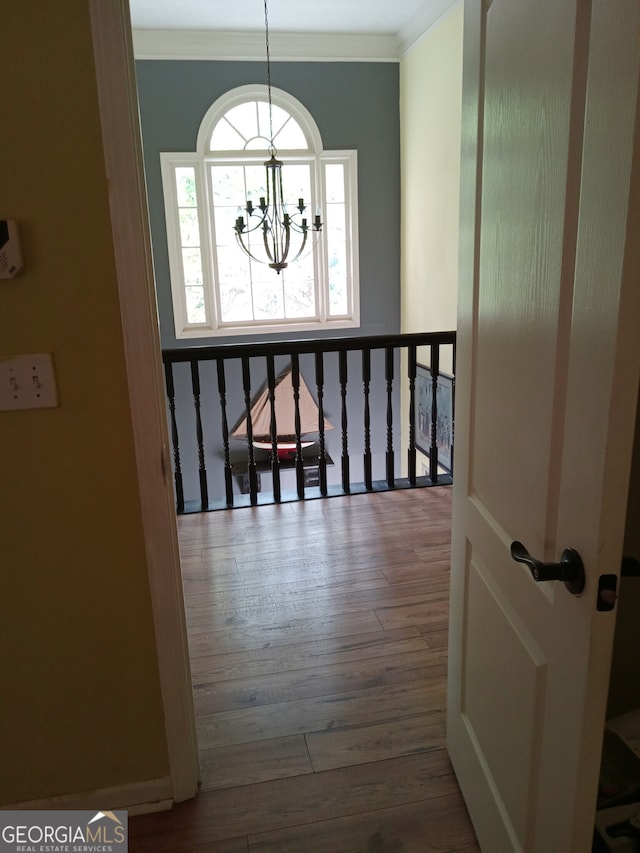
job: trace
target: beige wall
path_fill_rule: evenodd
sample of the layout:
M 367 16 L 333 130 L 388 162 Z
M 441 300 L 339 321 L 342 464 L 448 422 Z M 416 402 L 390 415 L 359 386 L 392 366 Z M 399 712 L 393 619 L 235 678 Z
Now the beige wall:
M 135 466 L 97 103 L 87 0 L 4 0 L 2 12 L 0 159 L 0 217 L 17 219 L 21 231 L 25 270 L 17 279 L 0 282 L 0 357 L 33 352 L 54 353 L 60 407 L 37 411 L 0 412 L 1 479 L 0 518 L 2 697 L 0 704 L 0 805 L 153 779 L 169 775 Z
M 456 327 L 462 76 L 463 4 L 459 3 L 445 19 L 425 36 L 401 61 L 400 72 L 401 148 L 401 332 L 406 333 L 424 331 L 449 331 Z M 441 370 L 452 371 L 451 352 L 443 352 Z M 403 447 L 408 445 L 408 424 L 403 422 Z M 429 357 L 418 352 L 419 361 L 429 364 Z M 419 453 L 418 474 L 425 459 Z M 407 410 L 408 400 L 402 399 L 402 412 Z
M 456 328 L 461 115 L 463 7 L 460 2 L 450 14 L 403 58 L 400 71 L 402 199 L 401 240 L 402 332 L 450 330 Z

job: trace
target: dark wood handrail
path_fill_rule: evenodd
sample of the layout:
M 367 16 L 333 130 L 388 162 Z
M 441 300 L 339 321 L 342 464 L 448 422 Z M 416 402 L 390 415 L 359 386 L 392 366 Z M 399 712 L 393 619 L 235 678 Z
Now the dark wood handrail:
M 441 347 L 451 346 L 453 370 L 455 375 L 456 331 L 388 335 L 224 344 L 167 349 L 162 352 L 166 378 L 167 406 L 172 442 L 177 509 L 179 513 L 219 508 L 209 497 L 209 475 L 207 461 L 219 466 L 216 459 L 224 458 L 225 505 L 229 507 L 247 504 L 234 496 L 233 478 L 242 466 L 250 504 L 257 504 L 261 489 L 259 472 L 267 470 L 272 475 L 274 503 L 282 500 L 280 473 L 287 467 L 295 467 L 297 498 L 305 499 L 305 463 L 315 465 L 318 497 L 325 497 L 332 493 L 347 494 L 354 490 L 375 490 L 413 487 L 451 482 L 451 475 L 439 473 L 437 434 L 438 382 Z M 283 462 L 279 457 L 274 403 L 276 383 L 275 358 L 279 356 L 289 357 L 291 363 L 295 429 L 295 456 Z M 182 363 L 190 365 L 191 425 L 188 430 L 195 438 L 200 501 L 186 500 L 179 423 L 186 415 L 183 390 L 180 410 L 173 366 Z M 428 476 L 418 476 L 416 471 L 417 353 L 419 347 L 429 349 L 428 361 L 432 375 L 430 445 L 418 447 L 428 458 Z M 318 453 L 313 462 L 304 459 L 299 406 L 300 357 L 312 355 L 318 411 Z M 397 374 L 398 357 L 401 350 L 406 350 L 409 400 L 408 419 L 408 478 L 396 478 L 396 454 L 394 448 L 394 431 L 401 420 L 394 413 L 394 400 L 401 377 Z M 340 422 L 340 457 L 341 487 L 327 485 L 327 465 L 333 464 L 325 443 L 325 390 L 332 387 L 339 396 Z M 381 424 L 383 396 L 385 401 L 386 438 L 384 452 L 385 480 L 373 480 L 372 425 L 371 397 L 374 387 L 371 356 L 374 351 L 381 351 L 385 369 L 377 376 L 378 404 L 377 424 Z M 362 383 L 363 437 L 363 484 L 351 483 L 347 398 L 358 392 L 350 390 Z M 271 412 L 269 465 L 255 453 L 251 408 L 255 389 L 255 358 Z M 236 395 L 241 388 L 246 419 L 247 463 L 233 462 L 228 419 L 228 386 Z M 211 369 L 203 365 L 214 362 L 219 406 L 220 431 L 216 441 L 205 435 L 205 415 L 211 416 L 211 377 Z M 337 376 L 326 386 L 324 356 L 338 353 Z M 360 370 L 346 354 L 359 351 L 362 355 Z M 420 420 L 422 440 L 426 445 L 424 420 Z M 237 378 L 229 385 L 229 372 Z M 228 367 L 232 360 L 241 367 Z M 193 450 L 187 458 L 193 460 Z
M 436 345 L 454 345 L 456 340 L 456 331 L 414 333 L 391 335 L 312 339 L 239 344 L 225 344 L 165 349 L 162 354 L 164 363 L 191 362 L 194 358 L 200 361 L 217 359 L 221 357 L 227 359 L 245 356 L 257 357 L 271 355 L 312 354 L 322 352 L 333 352 L 398 347 Z

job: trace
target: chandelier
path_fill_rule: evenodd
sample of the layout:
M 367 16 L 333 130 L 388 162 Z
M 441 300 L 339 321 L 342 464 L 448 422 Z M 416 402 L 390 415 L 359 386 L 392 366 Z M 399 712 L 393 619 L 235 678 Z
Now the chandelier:
M 311 223 L 303 215 L 306 209 L 304 198 L 299 198 L 297 206 L 289 210 L 284 199 L 282 176 L 283 161 L 277 159 L 273 136 L 271 77 L 267 0 L 264 1 L 265 30 L 269 119 L 269 160 L 264 162 L 266 173 L 266 197 L 260 197 L 258 206 L 254 206 L 251 200 L 246 200 L 247 223 L 240 207 L 234 228 L 238 245 L 251 259 L 260 263 L 266 263 L 279 274 L 286 267 L 300 258 L 306 247 L 310 230 L 320 232 L 322 225 L 319 207 Z M 249 245 L 249 235 L 262 230 L 261 241 L 264 247 L 265 259 L 255 256 Z

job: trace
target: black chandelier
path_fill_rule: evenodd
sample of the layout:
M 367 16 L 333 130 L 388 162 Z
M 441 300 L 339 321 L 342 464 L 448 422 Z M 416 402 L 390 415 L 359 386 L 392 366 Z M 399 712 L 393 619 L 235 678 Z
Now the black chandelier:
M 304 198 L 299 198 L 297 206 L 290 212 L 284 199 L 282 179 L 283 162 L 276 157 L 277 152 L 273 140 L 271 77 L 267 0 L 264 0 L 265 30 L 269 116 L 269 160 L 265 161 L 267 195 L 260 197 L 257 207 L 247 198 L 245 209 L 247 216 L 247 224 L 240 207 L 234 228 L 238 245 L 252 259 L 260 263 L 266 263 L 279 274 L 284 269 L 299 258 L 305 250 L 310 229 L 318 233 L 322 227 L 321 216 L 318 208 L 311 225 L 303 215 L 306 209 Z M 262 241 L 265 252 L 265 258 L 256 257 L 249 248 L 248 235 L 260 230 L 262 231 Z M 294 255 L 289 259 L 290 251 L 295 251 Z M 292 248 L 292 239 L 296 246 Z

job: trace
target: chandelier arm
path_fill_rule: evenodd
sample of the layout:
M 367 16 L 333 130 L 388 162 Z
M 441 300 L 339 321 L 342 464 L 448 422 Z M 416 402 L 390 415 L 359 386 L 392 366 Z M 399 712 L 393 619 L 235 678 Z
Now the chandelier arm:
M 289 223 L 291 229 L 297 233 L 306 235 L 310 229 L 308 225 L 302 225 L 296 221 L 291 216 Z
M 275 263 L 277 262 L 275 248 L 276 244 L 274 239 L 273 246 L 273 253 L 268 241 L 270 233 L 267 229 L 263 229 L 263 240 L 264 244 L 265 252 L 270 262 Z
M 285 243 L 283 249 L 281 261 L 286 263 L 288 256 L 290 245 L 290 228 L 289 224 L 284 226 L 285 239 Z
M 258 222 L 250 227 L 250 221 L 245 225 L 244 225 L 242 230 L 240 230 L 236 227 L 233 229 L 237 236 L 244 234 L 249 234 L 254 232 L 260 228 L 264 227 L 264 222 L 266 218 L 261 216 Z
M 236 239 L 239 246 L 245 254 L 249 256 L 250 258 L 258 263 L 264 263 L 260 259 L 256 257 L 242 241 L 241 236 L 237 231 L 236 234 Z
M 300 232 L 303 233 L 303 240 L 299 249 L 295 256 L 291 260 L 291 262 L 295 262 L 301 255 L 305 248 L 307 241 L 308 236 L 308 232 L 309 231 L 305 230 Z

